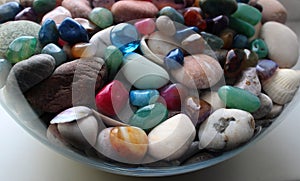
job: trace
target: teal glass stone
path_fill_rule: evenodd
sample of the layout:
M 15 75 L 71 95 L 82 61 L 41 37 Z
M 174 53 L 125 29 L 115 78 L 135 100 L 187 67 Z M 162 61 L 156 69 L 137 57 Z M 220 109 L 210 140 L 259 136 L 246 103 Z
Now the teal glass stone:
M 0 59 L 0 88 L 1 88 L 5 85 L 6 81 L 7 78 L 9 73 L 12 66 L 10 62 L 9 62 L 5 59 Z
M 265 40 L 260 39 L 256 39 L 252 41 L 251 44 L 251 50 L 257 54 L 260 60 L 261 59 L 267 57 L 268 53 L 268 48 L 265 42 L 263 41 Z
M 47 45 L 42 49 L 41 53 L 46 54 L 48 54 L 54 57 L 56 63 L 56 67 L 57 66 L 67 61 L 67 56 L 64 50 L 60 48 L 60 47 L 53 43 L 51 43 Z
M 117 24 L 111 31 L 110 37 L 112 44 L 120 49 L 124 54 L 129 53 L 134 51 L 139 47 L 140 41 L 140 36 L 136 28 L 132 25 L 128 23 L 119 23 L 121 24 Z
M 254 7 L 244 3 L 238 3 L 238 8 L 236 12 L 230 16 L 240 19 L 249 23 L 252 25 L 256 25 L 257 23 L 261 21 L 262 17 L 262 13 L 257 9 Z
M 106 63 L 109 75 L 109 80 L 112 80 L 117 73 L 120 66 L 121 66 L 123 59 L 123 54 L 116 46 L 112 45 L 111 45 L 107 47 L 106 48 L 104 54 L 104 59 Z
M 89 17 L 90 20 L 99 27 L 103 29 L 108 27 L 112 25 L 113 23 L 113 14 L 108 9 L 101 7 L 96 7 L 90 12 Z
M 151 104 L 141 108 L 136 111 L 134 115 L 130 117 L 129 121 L 129 125 L 138 127 L 146 131 L 150 131 L 151 129 L 155 127 L 159 124 L 166 120 L 168 116 L 168 111 L 166 107 L 163 104 L 159 103 L 154 103 L 156 104 Z
M 142 107 L 156 102 L 159 97 L 159 92 L 156 90 L 148 89 L 150 90 L 131 90 L 129 93 L 129 97 L 130 103 L 134 106 Z
M 224 45 L 224 41 L 219 37 L 210 33 L 204 32 L 204 31 L 200 33 L 203 38 L 213 50 L 216 50 L 221 49 Z
M 229 28 L 233 29 L 234 30 L 238 33 L 246 35 L 249 39 L 251 37 L 255 34 L 255 30 L 254 26 L 247 22 L 237 18 L 233 17 L 229 17 Z
M 165 15 L 163 16 L 167 16 L 172 20 L 178 22 L 180 24 L 184 24 L 184 18 L 182 14 L 177 11 L 177 10 L 172 7 L 168 6 L 165 7 L 160 10 L 158 15 L 160 16 Z
M 28 58 L 34 55 L 36 49 L 37 43 L 37 38 L 36 38 L 32 36 L 20 36 L 11 42 L 6 52 L 6 59 L 13 64 Z
M 32 6 L 34 11 L 38 14 L 44 14 L 52 10 L 56 7 L 56 1 L 54 0 L 34 0 Z
M 261 105 L 260 100 L 257 96 L 243 89 L 231 86 L 226 86 L 219 87 L 218 94 L 220 98 L 225 104 L 228 108 L 233 108 L 237 109 L 244 110 L 251 113 L 254 112 L 259 109 L 260 105 Z

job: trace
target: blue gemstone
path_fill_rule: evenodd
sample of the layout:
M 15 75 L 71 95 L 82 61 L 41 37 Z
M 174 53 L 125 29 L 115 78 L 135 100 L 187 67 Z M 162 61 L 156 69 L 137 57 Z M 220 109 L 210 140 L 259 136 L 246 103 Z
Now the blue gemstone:
M 58 28 L 59 34 L 61 39 L 71 44 L 81 43 L 85 42 L 89 42 L 89 38 L 88 33 L 84 27 L 80 24 L 71 18 L 67 17 L 69 18 L 65 18 Z
M 136 28 L 132 25 L 127 23 L 120 23 L 113 28 L 111 32 L 110 37 L 112 44 L 120 49 L 124 54 L 129 53 L 134 51 L 138 48 L 140 43 L 139 38 L 140 37 L 138 32 Z
M 177 48 L 173 50 L 172 50 L 168 53 L 164 59 L 164 63 L 167 69 L 176 69 L 181 68 L 184 62 L 184 54 L 182 50 L 178 48 Z
M 48 54 L 54 57 L 54 58 L 56 62 L 56 66 L 57 66 L 65 62 L 66 62 L 67 58 L 67 56 L 65 52 L 59 47 L 55 44 L 51 43 L 47 45 L 42 49 L 41 53 L 44 54 Z
M 247 36 L 246 36 L 242 34 L 238 34 L 234 37 L 232 47 L 235 48 L 242 49 L 247 47 L 248 45 L 248 40 Z
M 9 73 L 12 66 L 10 62 L 5 59 L 0 59 L 0 88 L 1 88 L 5 85 L 7 77 Z
M 260 60 L 256 66 L 256 71 L 258 75 L 261 80 L 265 80 L 271 77 L 275 72 L 278 68 L 278 64 L 275 62 L 271 60 L 265 59 L 261 60 Z
M 135 106 L 142 107 L 153 103 L 157 100 L 159 96 L 159 92 L 156 90 L 150 89 L 148 90 L 131 90 L 129 94 L 130 103 Z
M 175 39 L 180 42 L 182 41 L 189 36 L 196 33 L 198 33 L 201 31 L 196 27 L 192 26 L 192 27 L 185 28 L 177 31 L 175 35 L 174 36 Z
M 21 12 L 23 8 L 22 7 L 19 3 L 15 2 L 10 2 L 0 5 L 0 23 L 2 23 L 12 20 L 14 20 L 15 16 L 20 12 Z
M 59 38 L 59 34 L 55 21 L 51 19 L 47 19 L 43 24 L 40 29 L 38 36 L 40 42 L 43 46 L 48 44 L 51 43 L 57 43 Z

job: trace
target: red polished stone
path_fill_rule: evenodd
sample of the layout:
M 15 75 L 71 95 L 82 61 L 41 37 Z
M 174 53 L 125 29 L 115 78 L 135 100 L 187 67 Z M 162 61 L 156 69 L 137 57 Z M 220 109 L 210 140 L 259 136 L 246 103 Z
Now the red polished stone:
M 196 9 L 189 9 L 184 13 L 184 17 L 185 25 L 189 26 L 193 26 L 197 27 L 201 30 L 205 30 L 207 26 L 206 27 L 206 22 L 201 15 Z
M 188 93 L 188 90 L 182 85 L 177 83 L 175 84 L 171 84 L 164 87 L 159 90 L 160 94 L 160 95 L 164 100 L 166 103 L 168 110 L 172 110 L 177 111 L 181 110 L 181 104 L 185 99 Z
M 98 111 L 108 116 L 114 116 L 119 113 L 125 105 L 128 100 L 129 93 L 128 91 L 121 82 L 117 80 L 113 80 L 112 82 L 108 84 L 103 88 L 99 92 L 96 96 L 96 104 Z

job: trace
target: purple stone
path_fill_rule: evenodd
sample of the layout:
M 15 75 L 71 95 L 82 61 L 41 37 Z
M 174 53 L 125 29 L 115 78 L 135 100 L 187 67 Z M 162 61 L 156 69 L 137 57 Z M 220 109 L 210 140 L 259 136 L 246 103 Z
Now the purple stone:
M 229 23 L 229 19 L 228 17 L 224 15 L 219 15 L 221 16 L 218 16 L 212 19 L 208 19 L 206 20 L 207 26 L 207 27 L 206 31 L 210 32 L 210 33 L 218 35 L 216 34 L 218 34 L 223 30 L 228 27 Z
M 38 20 L 37 15 L 33 9 L 32 7 L 28 7 L 24 9 L 15 16 L 15 20 L 27 20 L 35 22 L 39 21 Z
M 271 60 L 264 59 L 264 60 L 259 61 L 256 67 L 256 70 L 258 75 L 261 80 L 265 80 L 269 78 L 274 74 L 278 67 L 278 64 L 275 62 Z

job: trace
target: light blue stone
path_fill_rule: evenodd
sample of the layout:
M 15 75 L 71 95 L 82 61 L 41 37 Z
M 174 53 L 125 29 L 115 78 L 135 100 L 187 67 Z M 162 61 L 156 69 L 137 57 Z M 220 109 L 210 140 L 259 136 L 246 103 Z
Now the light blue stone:
M 5 85 L 7 77 L 9 73 L 12 66 L 10 62 L 5 59 L 0 59 L 0 88 L 1 88 Z
M 66 62 L 67 58 L 67 56 L 65 52 L 61 48 L 56 45 L 56 44 L 51 43 L 47 45 L 42 49 L 41 53 L 46 54 L 48 54 L 54 57 L 56 63 L 56 67 L 57 66 L 65 62 Z
M 156 102 L 159 96 L 159 92 L 157 90 L 153 90 L 149 89 L 150 90 L 131 90 L 129 94 L 130 103 L 135 106 L 142 107 L 153 103 Z

